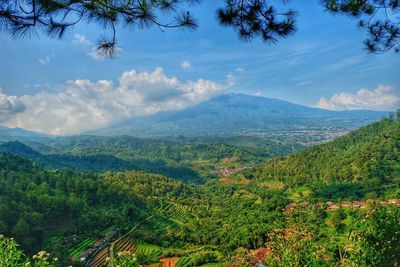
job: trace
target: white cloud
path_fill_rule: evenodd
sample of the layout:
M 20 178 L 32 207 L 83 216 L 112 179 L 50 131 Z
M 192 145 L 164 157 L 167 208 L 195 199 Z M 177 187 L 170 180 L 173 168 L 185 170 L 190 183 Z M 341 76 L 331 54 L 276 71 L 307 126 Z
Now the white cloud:
M 91 45 L 91 43 L 85 35 L 79 34 L 78 33 L 74 35 L 73 39 L 73 43 L 76 44 L 84 45 L 86 46 Z
M 181 82 L 177 77 L 168 77 L 162 68 L 157 68 L 151 72 L 138 72 L 134 70 L 123 73 L 119 79 L 119 86 L 114 85 L 112 81 L 104 80 L 93 82 L 86 80 L 80 80 L 70 81 L 65 84 L 63 90 L 57 93 L 43 92 L 37 94 L 18 97 L 14 96 L 0 95 L 0 109 L 7 113 L 10 109 L 10 114 L 3 124 L 10 127 L 20 127 L 25 129 L 59 135 L 74 134 L 93 129 L 103 127 L 111 123 L 128 118 L 155 113 L 161 111 L 181 109 L 207 100 L 228 90 L 234 83 L 233 77 L 229 74 L 224 85 L 213 81 L 201 79 L 194 81 Z M 16 103 L 20 103 L 19 110 L 17 107 Z
M 51 60 L 52 59 L 48 56 L 46 56 L 43 58 L 38 59 L 38 62 L 43 65 L 46 66 Z
M 354 94 L 350 93 L 342 92 L 333 96 L 329 99 L 321 97 L 319 101 L 315 106 L 319 108 L 333 110 L 358 110 L 362 109 L 375 110 L 394 110 L 400 107 L 400 96 L 397 94 L 392 86 L 384 85 L 379 85 L 376 89 L 372 90 L 365 89 L 361 89 Z
M 236 68 L 235 71 L 239 73 L 243 74 L 245 70 L 243 68 L 239 67 L 240 68 Z
M 185 70 L 187 70 L 193 68 L 193 66 L 191 62 L 185 60 L 185 62 L 184 60 L 181 64 L 181 68 Z
M 9 96 L 3 93 L 2 92 L 0 88 L 0 122 L 3 122 L 8 120 L 16 114 L 25 110 L 25 106 L 19 98 L 15 96 Z

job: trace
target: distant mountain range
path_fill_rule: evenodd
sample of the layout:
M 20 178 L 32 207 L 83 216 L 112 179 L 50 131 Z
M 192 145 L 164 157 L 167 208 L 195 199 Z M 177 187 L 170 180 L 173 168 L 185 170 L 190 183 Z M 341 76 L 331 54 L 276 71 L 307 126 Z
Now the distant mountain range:
M 19 137 L 41 137 L 46 135 L 39 133 L 31 131 L 26 130 L 21 128 L 12 128 L 4 127 L 0 126 L 0 136 Z
M 241 94 L 230 93 L 182 110 L 158 113 L 153 115 L 126 120 L 102 129 L 87 132 L 84 134 L 97 135 L 129 135 L 145 137 L 192 136 L 216 136 L 239 135 L 250 135 L 258 133 L 279 131 L 314 130 L 329 129 L 350 130 L 378 120 L 389 112 L 363 111 L 332 111 L 308 107 L 281 100 Z
M 188 137 L 211 136 L 222 136 L 255 135 L 280 131 L 323 130 L 348 131 L 378 120 L 389 113 L 387 112 L 357 110 L 351 111 L 332 111 L 304 106 L 281 100 L 241 94 L 230 93 L 182 110 L 157 113 L 153 115 L 129 119 L 111 125 L 105 128 L 89 131 L 82 134 L 87 135 L 109 136 L 126 135 L 141 137 L 172 137 L 183 136 Z M 13 137 L 43 137 L 47 135 L 18 128 L 0 127 L 0 136 Z

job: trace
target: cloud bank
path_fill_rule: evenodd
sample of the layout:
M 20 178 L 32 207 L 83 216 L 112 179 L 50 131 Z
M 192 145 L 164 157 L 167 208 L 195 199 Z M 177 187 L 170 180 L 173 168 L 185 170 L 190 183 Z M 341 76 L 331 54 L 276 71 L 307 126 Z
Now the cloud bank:
M 377 110 L 386 111 L 395 110 L 400 108 L 400 97 L 395 91 L 393 87 L 388 85 L 379 85 L 376 89 L 372 90 L 365 89 L 361 89 L 354 94 L 350 93 L 342 92 L 333 96 L 329 99 L 321 97 L 319 102 L 314 106 L 319 108 L 333 110 Z
M 181 109 L 207 100 L 228 90 L 234 83 L 232 76 L 227 76 L 226 82 L 222 84 L 209 80 L 199 79 L 195 81 L 182 82 L 177 77 L 168 77 L 162 68 L 157 68 L 152 72 L 138 72 L 134 70 L 123 73 L 119 79 L 119 86 L 108 80 L 101 80 L 94 82 L 87 80 L 81 80 L 69 81 L 63 86 L 63 90 L 57 93 L 41 92 L 35 95 L 18 96 L 10 96 L 0 93 L 0 121 L 4 126 L 15 127 L 57 135 L 64 135 L 75 134 L 89 130 L 103 127 L 111 123 L 128 118 L 150 114 L 162 111 Z

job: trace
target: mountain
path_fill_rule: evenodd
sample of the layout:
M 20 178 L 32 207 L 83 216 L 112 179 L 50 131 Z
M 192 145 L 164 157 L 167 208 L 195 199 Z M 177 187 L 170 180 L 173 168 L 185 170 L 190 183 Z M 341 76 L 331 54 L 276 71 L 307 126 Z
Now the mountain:
M 37 137 L 46 136 L 44 135 L 36 132 L 30 131 L 20 128 L 12 128 L 4 127 L 0 126 L 0 136 L 15 137 Z
M 21 142 L 17 141 L 10 141 L 8 142 L 0 143 L 0 151 L 3 152 L 28 158 L 33 159 L 38 159 L 42 156 L 41 154 L 30 147 Z
M 155 137 L 170 136 L 218 136 L 249 135 L 266 132 L 306 130 L 336 129 L 347 130 L 359 127 L 379 119 L 388 112 L 360 111 L 331 111 L 308 107 L 281 100 L 241 94 L 230 93 L 220 96 L 198 105 L 181 110 L 168 112 L 164 112 L 153 115 L 131 119 L 114 124 L 106 128 L 93 131 L 86 133 L 96 135 L 119 135 L 123 134 L 137 136 Z

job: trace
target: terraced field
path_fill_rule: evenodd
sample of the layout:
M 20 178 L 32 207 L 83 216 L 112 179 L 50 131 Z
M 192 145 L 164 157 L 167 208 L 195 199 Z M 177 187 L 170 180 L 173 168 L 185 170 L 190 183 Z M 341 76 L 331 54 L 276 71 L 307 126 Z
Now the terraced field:
M 107 257 L 109 257 L 109 247 L 105 247 L 100 251 L 91 259 L 90 264 L 91 267 L 100 267 L 105 266 Z
M 93 239 L 85 239 L 83 240 L 73 247 L 67 250 L 67 253 L 72 257 L 76 257 L 76 258 L 80 256 L 82 252 L 86 250 L 88 248 L 93 244 L 94 244 L 95 240 Z
M 148 243 L 143 240 L 153 243 L 152 240 L 157 240 L 159 236 L 171 231 L 179 231 L 180 225 L 176 220 L 169 219 L 167 215 L 166 217 L 163 213 L 170 209 L 169 215 L 173 218 L 178 218 L 183 215 L 184 209 L 182 208 L 174 210 L 170 203 L 158 212 L 161 214 L 154 214 L 137 224 L 126 234 L 120 239 L 111 244 L 111 247 L 102 250 L 95 255 L 91 261 L 90 266 L 97 267 L 104 266 L 108 257 L 114 258 L 118 252 L 123 252 L 128 251 L 150 257 L 159 257 L 162 253 L 163 249 L 159 246 Z M 171 264 L 167 262 L 164 264 Z
M 149 220 L 144 224 L 138 225 L 130 234 L 131 237 L 135 239 L 145 240 L 149 242 L 153 243 L 152 240 L 157 240 L 160 236 L 164 235 L 169 231 L 176 231 L 176 233 L 179 229 L 179 224 L 171 220 L 166 219 L 158 216 Z
M 162 248 L 159 247 L 155 245 L 149 244 L 145 242 L 138 240 L 136 241 L 137 247 L 136 253 L 148 256 L 159 256 L 162 252 Z
M 115 253 L 128 251 L 133 252 L 137 251 L 137 247 L 131 237 L 127 236 L 117 241 L 114 246 L 114 251 Z M 91 267 L 98 267 L 105 266 L 107 257 L 110 257 L 110 247 L 105 247 L 100 251 L 91 259 L 90 264 Z
M 115 253 L 116 252 L 122 252 L 127 251 L 134 252 L 137 250 L 137 246 L 136 245 L 132 239 L 131 237 L 127 236 L 117 242 L 114 246 Z
M 211 263 L 203 264 L 199 263 L 199 256 L 202 254 L 193 254 L 183 257 L 179 258 L 175 263 L 176 264 L 172 267 L 189 267 L 193 266 L 212 267 L 224 267 L 229 266 L 229 263 Z
M 191 258 L 189 257 L 182 257 L 184 258 L 180 258 L 176 264 L 175 266 L 178 267 L 185 267 L 192 266 L 191 263 Z
M 179 224 L 181 224 L 185 222 L 188 215 L 189 209 L 189 207 L 188 206 L 180 205 L 182 204 L 171 203 L 170 208 L 160 211 L 161 214 L 171 220 Z

